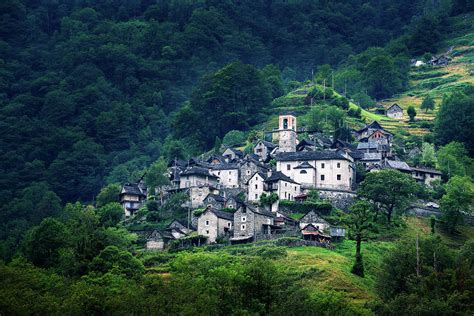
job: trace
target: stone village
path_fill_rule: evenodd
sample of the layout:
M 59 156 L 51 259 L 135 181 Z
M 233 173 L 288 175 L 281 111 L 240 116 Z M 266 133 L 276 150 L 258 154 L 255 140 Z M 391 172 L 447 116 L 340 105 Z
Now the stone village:
M 164 249 L 172 241 L 192 236 L 193 244 L 214 243 L 225 239 L 234 244 L 286 236 L 299 237 L 311 244 L 326 245 L 345 236 L 344 228 L 333 226 L 321 217 L 328 205 L 345 210 L 355 196 L 356 182 L 356 164 L 361 165 L 368 173 L 387 168 L 394 169 L 411 175 L 417 182 L 429 185 L 432 181 L 441 179 L 441 172 L 433 169 L 412 167 L 397 158 L 392 149 L 392 135 L 375 121 L 358 130 L 352 131 L 357 143 L 350 143 L 336 139 L 332 140 L 318 133 L 299 139 L 303 131 L 297 129 L 297 119 L 293 114 L 279 115 L 279 127 L 272 132 L 274 142 L 261 140 L 256 143 L 252 153 L 245 153 L 235 148 L 226 148 L 222 154 L 211 154 L 204 159 L 192 159 L 188 161 L 175 160 L 169 168 L 170 185 L 166 190 L 164 197 L 177 192 L 183 192 L 190 198 L 186 205 L 190 212 L 186 222 L 175 220 L 164 230 L 154 230 L 146 234 L 146 247 L 150 250 Z M 146 199 L 148 191 L 143 182 L 123 184 L 120 199 L 126 218 L 133 218 Z M 309 209 L 297 220 L 288 215 L 287 204 L 303 203 L 315 191 L 327 202 L 322 204 L 321 210 Z

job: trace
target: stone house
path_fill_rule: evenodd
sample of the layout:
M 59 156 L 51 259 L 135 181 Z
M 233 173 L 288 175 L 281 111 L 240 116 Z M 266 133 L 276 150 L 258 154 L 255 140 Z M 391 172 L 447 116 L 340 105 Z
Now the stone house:
M 281 172 L 277 171 L 272 171 L 266 178 L 264 182 L 264 191 L 269 194 L 274 193 L 278 195 L 279 200 L 294 200 L 294 197 L 300 194 L 301 189 L 300 184 L 296 182 Z
M 208 186 L 217 187 L 218 181 L 217 182 L 218 177 L 211 173 L 210 173 L 208 169 L 201 167 L 196 166 L 186 170 L 180 174 L 180 189 L 186 188 L 204 186 Z
M 419 183 L 431 186 L 432 181 L 441 180 L 442 172 L 439 171 L 431 168 L 411 167 L 412 173 L 412 177 Z
M 166 229 L 174 239 L 179 239 L 184 237 L 188 235 L 195 230 L 193 228 L 190 222 L 189 227 L 189 229 L 187 223 L 182 222 L 178 220 L 173 220 L 167 227 Z
M 312 151 L 316 150 L 316 143 L 313 141 L 305 139 L 303 139 L 298 143 L 296 147 L 296 151 Z
M 234 242 L 246 240 L 250 241 L 258 236 L 271 233 L 271 228 L 274 223 L 274 217 L 272 213 L 260 208 L 252 206 L 248 204 L 243 204 L 234 214 L 234 225 L 233 238 L 230 240 Z
M 312 152 L 304 152 L 282 153 L 277 154 L 276 159 L 276 169 L 284 174 L 296 182 L 302 184 L 302 189 L 314 188 L 318 189 L 351 190 L 354 177 L 354 171 L 353 160 L 349 155 L 345 156 L 335 151 L 314 151 Z M 303 164 L 305 162 L 308 164 Z
M 235 163 L 225 163 L 221 164 L 217 164 L 212 167 L 211 173 L 218 177 L 218 182 L 221 187 L 228 188 L 235 188 L 239 187 L 239 165 Z
M 146 250 L 152 251 L 156 251 L 163 250 L 165 246 L 165 239 L 164 234 L 156 230 L 154 230 L 147 236 L 146 241 Z
M 247 187 L 247 197 L 248 201 L 259 201 L 260 198 L 263 193 L 265 193 L 264 182 L 267 176 L 264 173 L 260 172 L 255 172 L 248 182 Z
M 224 208 L 225 202 L 225 201 L 224 197 L 218 194 L 209 193 L 204 199 L 203 201 L 203 205 L 207 207 L 207 206 L 211 206 L 211 207 L 216 209 L 220 209 Z
M 240 187 L 246 190 L 248 182 L 253 175 L 257 172 L 266 173 L 269 168 L 258 160 L 258 156 L 252 155 L 247 154 L 239 163 Z
M 354 135 L 357 140 L 359 141 L 364 138 L 366 138 L 371 135 L 374 131 L 378 130 L 382 130 L 384 131 L 383 127 L 376 121 L 371 122 L 373 123 L 368 124 L 361 129 L 356 131 L 354 131 Z
M 389 117 L 395 119 L 402 119 L 403 117 L 403 110 L 398 104 L 394 103 L 394 104 L 387 108 L 386 113 L 387 117 Z
M 320 243 L 329 243 L 331 240 L 331 236 L 328 235 L 324 233 L 321 229 L 316 226 L 312 224 L 308 224 L 301 228 L 301 230 L 302 236 L 304 240 L 316 241 Z
M 261 161 L 267 161 L 270 154 L 270 153 L 278 146 L 270 142 L 263 140 L 259 140 L 261 141 L 258 141 L 254 148 L 253 153 L 258 156 Z
M 127 218 L 134 215 L 144 203 L 146 199 L 146 189 L 143 183 L 127 183 L 123 185 L 123 186 L 119 196 L 120 200 L 120 204 L 121 204 L 124 210 L 125 216 Z
M 231 236 L 233 228 L 233 223 L 234 217 L 233 213 L 226 212 L 217 210 L 209 206 L 199 217 L 197 221 L 198 233 L 200 235 L 207 237 L 207 243 L 214 243 L 218 238 L 229 237 Z
M 222 156 L 223 156 L 228 159 L 229 163 L 231 161 L 235 161 L 241 159 L 244 155 L 245 154 L 241 151 L 234 148 L 229 147 L 223 152 Z
M 300 219 L 299 222 L 300 229 L 302 229 L 308 225 L 312 224 L 315 228 L 319 229 L 322 232 L 328 231 L 330 227 L 330 225 L 327 221 L 320 217 L 321 216 L 314 211 L 310 211 Z

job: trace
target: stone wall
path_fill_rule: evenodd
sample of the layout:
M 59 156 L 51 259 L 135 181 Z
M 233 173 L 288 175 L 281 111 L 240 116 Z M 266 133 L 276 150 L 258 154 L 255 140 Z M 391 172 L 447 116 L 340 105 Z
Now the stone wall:
M 337 208 L 342 210 L 347 211 L 352 204 L 355 198 L 356 194 L 353 192 L 346 191 L 330 190 L 318 190 L 321 198 L 329 200 L 332 205 Z

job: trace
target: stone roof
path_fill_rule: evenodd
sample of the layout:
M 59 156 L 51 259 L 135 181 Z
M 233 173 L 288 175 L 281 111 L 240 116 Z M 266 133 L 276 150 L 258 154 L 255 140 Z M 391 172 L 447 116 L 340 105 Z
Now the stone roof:
M 264 140 L 260 140 L 261 143 L 268 148 L 273 149 L 277 147 L 277 145 L 268 141 Z
M 442 175 L 442 172 L 434 169 L 421 167 L 412 167 L 411 169 L 414 171 L 425 173 L 433 174 Z
M 239 169 L 239 165 L 236 163 L 223 163 L 221 164 L 217 164 L 212 166 L 211 168 L 214 170 L 228 170 Z
M 390 160 L 386 160 L 385 162 L 385 166 L 390 168 L 405 171 L 409 171 L 413 170 L 411 168 L 406 162 L 402 161 Z
M 350 160 L 335 151 L 311 151 L 305 152 L 284 152 L 276 154 L 276 161 L 297 161 L 320 160 L 328 160 L 332 159 L 345 160 Z
M 387 111 L 392 110 L 390 109 L 395 110 L 403 111 L 403 109 L 397 104 L 395 103 L 393 104 L 387 108 Z
M 207 210 L 213 213 L 219 218 L 225 219 L 228 220 L 233 221 L 234 215 L 235 214 L 223 211 L 218 210 L 213 208 L 210 208 Z
M 356 131 L 358 133 L 362 132 L 370 128 L 374 129 L 378 129 L 383 130 L 383 127 L 376 121 L 374 121 L 372 122 L 361 129 Z
M 313 169 L 315 168 L 306 161 L 305 161 L 303 162 L 299 165 L 294 168 L 295 169 L 308 169 L 313 168 Z
M 146 196 L 142 191 L 139 186 L 138 183 L 127 183 L 123 185 L 122 189 L 121 194 L 128 194 L 133 195 Z
M 368 141 L 370 142 L 362 142 L 357 145 L 357 150 L 377 149 L 378 149 L 379 144 L 378 143 L 373 141 Z
M 256 207 L 248 203 L 243 203 L 243 206 L 250 210 L 252 212 L 269 217 L 274 217 L 273 213 L 270 212 L 262 208 Z
M 225 202 L 224 196 L 223 198 L 221 195 L 219 195 L 211 193 L 210 193 L 205 197 L 204 201 L 205 200 L 210 197 L 215 198 L 213 199 L 217 202 L 223 202 L 221 203 Z
M 305 222 L 312 223 L 317 223 L 330 224 L 325 220 L 318 214 L 315 211 L 311 210 L 303 216 L 300 220 L 301 223 L 307 223 Z
M 180 176 L 195 175 L 211 177 L 216 178 L 218 177 L 210 173 L 208 169 L 196 166 L 186 170 L 180 174 L 182 175 Z
M 271 175 L 266 178 L 265 182 L 271 182 L 284 181 L 292 183 L 296 183 L 295 181 L 290 178 L 279 171 L 273 171 Z

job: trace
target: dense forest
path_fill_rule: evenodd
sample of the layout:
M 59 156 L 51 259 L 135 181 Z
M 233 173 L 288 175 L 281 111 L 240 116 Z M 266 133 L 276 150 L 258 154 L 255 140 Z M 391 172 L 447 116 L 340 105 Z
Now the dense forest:
M 0 2 L 0 145 L 0 258 L 1 289 L 0 310 L 10 314 L 74 314 L 147 313 L 161 305 L 163 313 L 190 314 L 198 310 L 203 314 L 225 314 L 224 305 L 233 303 L 233 313 L 277 314 L 308 313 L 320 308 L 335 314 L 363 314 L 367 311 L 351 305 L 345 310 L 337 309 L 350 303 L 333 292 L 314 295 L 295 285 L 309 275 L 284 271 L 259 257 L 285 258 L 285 251 L 277 247 L 241 258 L 211 253 L 173 254 L 136 258 L 136 237 L 121 226 L 122 208 L 115 203 L 117 184 L 139 179 L 155 161 L 166 164 L 175 158 L 186 159 L 243 136 L 237 131 L 251 131 L 253 127 L 269 118 L 271 110 L 281 106 L 281 97 L 307 80 L 333 88 L 364 107 L 405 90 L 408 86 L 409 59 L 438 52 L 439 44 L 452 29 L 448 18 L 474 10 L 474 4 L 467 0 L 366 0 L 309 1 L 117 0 L 98 1 L 84 0 L 50 1 L 6 0 Z M 447 313 L 470 304 L 465 289 L 472 285 L 472 243 L 466 244 L 460 253 L 442 247 L 438 267 L 431 268 L 428 256 L 436 241 L 433 237 L 422 241 L 424 271 L 416 285 L 402 279 L 414 277 L 413 262 L 378 276 L 377 284 L 385 301 L 368 309 L 394 315 L 410 299 L 415 313 L 433 303 Z M 445 174 L 472 177 L 474 148 L 471 125 L 474 90 L 470 87 L 446 97 L 442 102 L 433 133 L 424 139 L 441 146 L 439 160 Z M 330 110 L 339 118 L 330 125 L 341 137 L 350 133 L 347 127 L 338 124 L 349 116 L 360 118 L 360 111 L 348 110 L 348 99 L 332 96 L 324 90 L 324 97 L 337 107 L 321 107 L 310 112 L 315 129 Z M 173 272 L 172 281 L 168 283 L 145 274 L 145 269 L 158 264 Z M 404 249 L 390 252 L 384 263 L 388 268 L 409 255 Z M 417 295 L 445 285 L 456 294 L 439 291 L 420 303 Z M 312 98 L 322 97 L 318 87 L 309 92 Z M 36 306 L 27 305 L 39 295 L 41 299 Z M 115 184 L 115 189 L 108 193 L 100 189 Z M 230 299 L 226 294 L 237 292 L 242 296 Z M 290 301 L 301 301 L 296 310 Z M 156 291 L 166 294 L 157 298 Z

